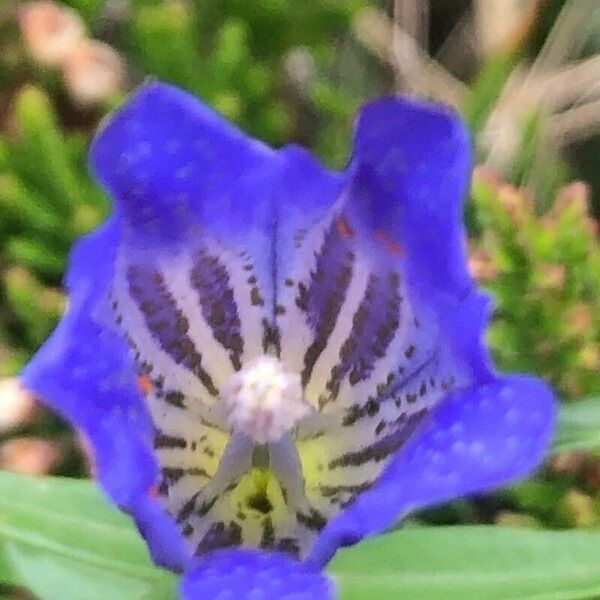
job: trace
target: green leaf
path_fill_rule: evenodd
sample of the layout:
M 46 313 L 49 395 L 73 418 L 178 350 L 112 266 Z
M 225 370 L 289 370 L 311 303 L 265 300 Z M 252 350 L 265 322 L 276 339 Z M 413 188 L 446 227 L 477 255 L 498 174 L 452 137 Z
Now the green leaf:
M 592 397 L 569 404 L 563 404 L 560 410 L 557 431 L 553 446 L 553 452 L 563 452 L 571 450 L 600 450 L 600 397 Z
M 497 102 L 506 83 L 517 62 L 518 57 L 513 50 L 498 55 L 489 59 L 478 74 L 467 95 L 463 111 L 466 120 L 473 132 L 478 133 L 482 128 Z
M 80 178 L 75 170 L 65 141 L 65 137 L 59 126 L 56 113 L 49 97 L 42 89 L 30 86 L 23 88 L 16 100 L 15 109 L 18 124 L 22 131 L 22 137 L 20 149 L 12 158 L 18 162 L 18 170 L 26 170 L 31 180 L 40 184 L 39 192 L 52 199 L 53 205 L 58 212 L 68 214 L 72 208 L 85 201 L 82 192 Z
M 57 478 L 37 479 L 0 471 L 0 582 L 26 587 L 42 600 L 61 600 L 75 597 L 79 600 L 98 600 L 117 597 L 121 600 L 167 600 L 175 597 L 176 577 L 154 566 L 149 557 L 145 545 L 129 519 L 109 504 L 92 482 Z
M 367 541 L 339 553 L 328 569 L 337 580 L 341 600 L 376 598 L 380 600 L 403 598 L 414 600 L 440 598 L 447 600 L 567 600 L 600 597 L 600 533 L 573 531 L 550 532 L 487 526 L 452 527 L 421 527 L 409 528 Z

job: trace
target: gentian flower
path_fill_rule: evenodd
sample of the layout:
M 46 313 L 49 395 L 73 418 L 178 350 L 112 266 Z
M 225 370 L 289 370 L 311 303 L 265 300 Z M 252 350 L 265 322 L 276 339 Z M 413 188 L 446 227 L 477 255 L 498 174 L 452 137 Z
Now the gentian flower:
M 156 82 L 145 86 L 100 129 L 91 149 L 91 168 L 114 201 L 114 213 L 106 224 L 76 245 L 66 282 L 71 303 L 60 325 L 23 373 L 24 383 L 85 433 L 94 447 L 99 481 L 114 502 L 133 516 L 157 563 L 186 573 L 180 590 L 184 598 L 212 597 L 229 590 L 241 598 L 257 589 L 269 597 L 328 597 L 334 588 L 319 572 L 339 547 L 384 531 L 410 510 L 500 485 L 530 471 L 540 460 L 549 442 L 554 416 L 552 391 L 532 377 L 496 375 L 482 340 L 490 305 L 467 273 L 461 209 L 470 174 L 470 144 L 465 127 L 452 111 L 430 103 L 394 98 L 371 102 L 358 115 L 353 156 L 343 174 L 324 170 L 307 151 L 292 145 L 277 151 L 249 138 L 186 93 Z

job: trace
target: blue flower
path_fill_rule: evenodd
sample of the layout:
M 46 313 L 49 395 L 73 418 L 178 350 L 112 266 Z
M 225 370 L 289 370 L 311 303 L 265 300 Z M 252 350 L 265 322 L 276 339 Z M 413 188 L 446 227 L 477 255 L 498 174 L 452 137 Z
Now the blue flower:
M 250 139 L 184 92 L 158 83 L 144 86 L 98 133 L 91 150 L 91 167 L 116 204 L 110 221 L 76 245 L 66 283 L 70 296 L 69 309 L 56 331 L 24 371 L 24 381 L 88 436 L 95 450 L 99 481 L 115 503 L 133 516 L 157 563 L 188 572 L 181 585 L 184 598 L 213 597 L 217 590 L 229 590 L 242 599 L 245 590 L 259 589 L 272 598 L 294 593 L 322 598 L 333 592 L 319 572 L 339 547 L 386 530 L 410 510 L 500 485 L 533 470 L 547 448 L 554 419 L 554 396 L 544 384 L 527 376 L 497 376 L 482 341 L 490 304 L 467 274 L 461 209 L 470 174 L 469 138 L 462 123 L 453 112 L 432 104 L 397 98 L 368 103 L 358 117 L 352 161 L 344 173 L 327 172 L 304 150 L 292 145 L 276 151 Z

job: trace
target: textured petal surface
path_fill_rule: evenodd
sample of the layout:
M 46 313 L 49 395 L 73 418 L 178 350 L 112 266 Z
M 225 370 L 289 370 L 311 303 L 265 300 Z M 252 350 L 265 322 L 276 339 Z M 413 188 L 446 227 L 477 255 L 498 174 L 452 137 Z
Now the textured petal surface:
M 100 131 L 91 149 L 91 166 L 115 202 L 115 217 L 107 226 L 77 246 L 69 275 L 70 308 L 58 329 L 26 370 L 25 382 L 89 435 L 96 450 L 100 480 L 116 502 L 133 514 L 157 561 L 176 568 L 184 564 L 187 553 L 206 554 L 208 563 L 198 563 L 193 573 L 206 573 L 209 562 L 219 574 L 237 558 L 248 573 L 293 568 L 287 559 L 249 552 L 212 553 L 225 546 L 257 546 L 304 557 L 318 537 L 311 561 L 320 567 L 340 545 L 383 530 L 409 509 L 499 484 L 532 468 L 545 447 L 552 419 L 551 394 L 532 379 L 496 379 L 482 341 L 490 302 L 478 292 L 467 272 L 461 211 L 470 171 L 469 139 L 461 120 L 450 110 L 424 102 L 390 99 L 367 104 L 358 119 L 353 158 L 344 174 L 330 173 L 305 151 L 292 146 L 276 152 L 249 138 L 186 93 L 161 83 L 144 86 Z M 221 389 L 252 360 L 266 353 L 300 378 L 309 414 L 279 440 L 259 449 L 249 437 L 231 427 L 220 400 Z M 202 590 L 206 582 L 190 574 L 183 589 Z
M 297 247 L 289 273 L 290 293 L 280 298 L 279 327 L 282 359 L 301 373 L 307 397 L 323 418 L 300 425 L 298 447 L 308 500 L 325 522 L 373 486 L 390 461 L 450 390 L 489 381 L 493 378 L 482 336 L 489 310 L 489 301 L 477 290 L 466 269 L 462 204 L 470 174 L 470 151 L 467 130 L 454 112 L 430 103 L 393 98 L 367 104 L 358 118 L 354 152 L 340 195 L 320 220 L 291 238 Z
M 113 221 L 95 233 L 81 240 L 73 252 L 70 271 L 66 282 L 69 293 L 69 307 L 58 328 L 21 374 L 24 385 L 34 391 L 80 430 L 89 440 L 93 448 L 98 478 L 106 492 L 118 506 L 131 513 L 148 542 L 157 562 L 175 569 L 183 564 L 185 553 L 181 537 L 164 511 L 150 496 L 157 472 L 156 461 L 152 451 L 152 429 L 141 394 L 135 384 L 135 370 L 126 345 L 118 335 L 98 324 L 94 317 L 98 308 L 98 300 L 104 296 L 112 274 L 111 268 L 116 246 L 116 227 Z
M 379 197 L 363 196 L 359 209 L 374 229 L 381 229 L 404 247 L 413 265 L 415 283 L 424 281 L 449 294 L 461 295 L 471 285 L 466 266 L 462 217 L 462 204 L 471 174 L 471 153 L 468 133 L 464 124 L 456 112 L 436 104 L 399 98 L 391 98 L 370 103 L 362 110 L 357 123 L 352 168 L 360 174 L 366 172 L 377 181 L 380 189 Z
M 147 242 L 156 242 L 158 238 L 180 238 L 183 230 L 189 229 L 190 219 L 196 219 L 205 228 L 238 234 L 263 227 L 270 201 L 265 189 L 254 189 L 266 177 L 274 155 L 272 150 L 245 135 L 188 93 L 168 85 L 152 83 L 142 87 L 124 107 L 110 117 L 105 126 L 98 133 L 90 151 L 91 167 L 116 202 L 118 210 L 137 234 L 145 236 Z
M 377 534 L 388 528 L 409 511 L 476 492 L 489 490 L 529 473 L 541 460 L 550 443 L 555 415 L 555 401 L 550 389 L 534 378 L 512 376 L 500 379 L 492 383 L 453 393 L 441 404 L 432 417 L 393 460 L 375 487 L 361 495 L 354 504 L 324 529 L 314 548 L 309 563 L 316 565 L 324 565 L 339 546 L 354 543 L 364 537 Z
M 463 223 L 463 205 L 471 175 L 471 145 L 465 124 L 455 111 L 436 104 L 394 98 L 373 102 L 365 107 L 359 117 L 356 130 L 354 153 L 350 171 L 355 173 L 356 206 L 364 221 L 370 223 L 372 228 L 383 233 L 386 241 L 399 244 L 406 262 L 406 275 L 409 287 L 433 308 L 455 351 L 462 353 L 480 378 L 489 377 L 490 361 L 480 339 L 489 309 L 487 300 L 478 293 L 467 269 L 466 250 L 466 234 Z
M 325 575 L 318 572 L 310 571 L 307 567 L 283 554 L 233 550 L 215 552 L 198 561 L 185 575 L 181 583 L 180 592 L 182 600 L 326 600 L 334 598 L 334 583 Z
M 24 384 L 32 389 L 87 433 L 96 447 L 99 473 L 115 502 L 127 506 L 140 487 L 149 487 L 155 477 L 150 452 L 144 462 L 142 449 L 149 446 L 151 427 L 133 376 L 133 364 L 125 344 L 118 336 L 103 330 L 93 319 L 96 300 L 104 294 L 110 278 L 110 256 L 115 254 L 116 240 L 114 222 L 99 231 L 81 240 L 73 252 L 68 280 L 69 304 L 67 312 L 57 329 L 22 374 Z
M 167 86 L 151 85 L 142 89 L 99 133 L 92 149 L 92 164 L 100 179 L 115 199 L 121 226 L 110 293 L 114 322 L 131 347 L 146 388 L 147 403 L 155 429 L 154 444 L 160 467 L 159 495 L 188 538 L 188 544 L 200 554 L 223 545 L 240 544 L 296 547 L 286 531 L 275 532 L 271 517 L 253 509 L 246 519 L 246 498 L 254 496 L 256 476 L 246 476 L 252 451 L 231 434 L 220 413 L 219 390 L 242 366 L 263 353 L 277 354 L 282 350 L 276 316 L 280 289 L 287 291 L 284 266 L 294 253 L 293 235 L 301 228 L 307 229 L 322 218 L 340 192 L 341 178 L 328 173 L 306 152 L 294 147 L 276 153 L 249 139 L 185 93 Z M 295 513 L 288 529 L 296 527 Z

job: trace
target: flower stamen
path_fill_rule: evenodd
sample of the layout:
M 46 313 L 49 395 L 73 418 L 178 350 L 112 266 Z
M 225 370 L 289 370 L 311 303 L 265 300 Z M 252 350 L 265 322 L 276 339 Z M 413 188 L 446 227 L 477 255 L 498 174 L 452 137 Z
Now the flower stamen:
M 234 431 L 243 432 L 259 444 L 278 442 L 297 422 L 309 412 L 309 406 L 304 398 L 300 375 L 286 370 L 281 362 L 276 358 L 263 355 L 248 362 L 242 369 L 232 376 L 222 389 L 221 395 L 229 424 Z

